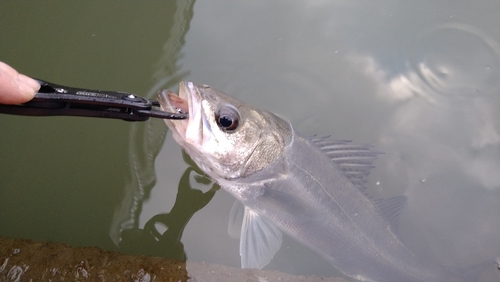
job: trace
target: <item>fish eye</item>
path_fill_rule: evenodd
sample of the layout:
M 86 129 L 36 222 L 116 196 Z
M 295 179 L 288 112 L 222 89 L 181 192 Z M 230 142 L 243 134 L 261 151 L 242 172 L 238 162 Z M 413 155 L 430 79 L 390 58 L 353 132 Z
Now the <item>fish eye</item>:
M 224 105 L 216 112 L 215 117 L 216 121 L 218 125 L 221 129 L 222 130 L 226 132 L 231 132 L 237 129 L 238 125 L 239 125 L 240 115 L 237 109 L 234 107 L 230 105 Z

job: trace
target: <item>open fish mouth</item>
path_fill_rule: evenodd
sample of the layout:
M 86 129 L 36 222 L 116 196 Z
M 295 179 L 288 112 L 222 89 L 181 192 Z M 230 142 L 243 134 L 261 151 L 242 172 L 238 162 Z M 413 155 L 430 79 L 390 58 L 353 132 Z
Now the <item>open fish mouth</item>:
M 189 100 L 188 94 L 185 90 L 185 83 L 181 82 L 178 95 L 171 91 L 167 89 L 158 91 L 157 95 L 160 106 L 163 111 L 187 114 L 191 113 L 189 106 Z M 190 118 L 182 120 L 165 120 L 167 125 L 174 133 L 174 135 L 181 135 L 177 137 L 184 139 L 185 137 Z
M 181 81 L 179 88 L 179 96 L 169 90 L 162 90 L 158 92 L 158 100 L 162 109 L 165 111 L 169 111 L 187 114 L 189 115 L 189 119 L 177 120 L 165 120 L 168 127 L 171 128 L 174 133 L 174 137 L 178 142 L 182 140 L 182 141 L 193 144 L 201 144 L 203 137 L 203 125 L 206 120 L 202 111 L 202 97 L 198 88 L 197 85 L 192 82 L 187 82 Z
M 189 114 L 189 107 L 188 100 L 180 97 L 180 96 L 167 89 L 163 90 L 158 91 L 158 97 L 161 107 L 164 111 L 170 111 L 183 114 Z

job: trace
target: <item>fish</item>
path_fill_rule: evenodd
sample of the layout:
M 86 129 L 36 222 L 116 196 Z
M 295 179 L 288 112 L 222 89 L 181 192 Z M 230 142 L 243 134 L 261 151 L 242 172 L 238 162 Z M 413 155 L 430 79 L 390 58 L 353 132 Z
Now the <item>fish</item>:
M 207 85 L 181 81 L 178 96 L 167 90 L 158 91 L 158 100 L 163 110 L 188 113 L 190 118 L 183 120 L 165 120 L 175 140 L 200 168 L 214 181 L 233 196 L 244 207 L 240 236 L 240 248 L 241 264 L 243 268 L 261 268 L 267 265 L 281 246 L 283 232 L 320 254 L 334 267 L 347 276 L 360 281 L 395 282 L 462 282 L 471 281 L 471 275 L 457 270 L 430 263 L 411 252 L 402 242 L 399 236 L 398 227 L 401 211 L 407 201 L 404 195 L 383 199 L 372 199 L 365 189 L 366 179 L 380 153 L 372 150 L 372 144 L 354 144 L 346 140 L 333 140 L 328 137 L 304 136 L 297 132 L 288 121 L 268 111 L 254 107 Z

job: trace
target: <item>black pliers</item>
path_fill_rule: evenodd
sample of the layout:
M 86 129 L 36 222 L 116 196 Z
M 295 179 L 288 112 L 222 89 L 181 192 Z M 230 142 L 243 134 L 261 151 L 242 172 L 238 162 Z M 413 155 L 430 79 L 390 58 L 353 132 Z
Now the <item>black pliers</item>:
M 145 121 L 152 117 L 166 119 L 186 119 L 189 114 L 181 112 L 175 113 L 165 112 L 158 108 L 160 103 L 130 93 L 117 91 L 104 91 L 70 87 L 59 85 L 42 80 L 36 79 L 41 85 L 40 89 L 33 99 L 27 103 L 15 105 L 0 105 L 0 113 L 33 116 L 78 116 L 120 119 L 128 121 Z

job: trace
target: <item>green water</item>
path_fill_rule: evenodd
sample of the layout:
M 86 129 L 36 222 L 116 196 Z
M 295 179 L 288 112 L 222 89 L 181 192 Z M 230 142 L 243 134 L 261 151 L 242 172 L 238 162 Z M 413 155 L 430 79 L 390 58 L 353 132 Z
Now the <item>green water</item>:
M 387 0 L 375 3 L 360 1 L 235 2 L 153 1 L 144 2 L 120 1 L 0 1 L 0 59 L 26 74 L 59 84 L 106 90 L 122 90 L 153 99 L 157 90 L 167 88 L 175 91 L 180 80 L 189 80 L 209 84 L 227 93 L 286 117 L 304 134 L 332 135 L 334 139 L 351 139 L 361 143 L 374 143 L 377 149 L 385 152 L 369 179 L 368 191 L 377 198 L 405 194 L 408 198 L 408 206 L 403 213 L 401 228 L 403 241 L 416 253 L 438 263 L 452 265 L 471 265 L 500 255 L 500 224 L 497 219 L 500 209 L 500 114 L 500 23 L 496 16 L 500 10 L 498 1 L 439 3 L 434 1 L 400 2 Z M 0 115 L 0 236 L 64 242 L 76 246 L 94 246 L 131 253 L 162 255 L 239 267 L 238 240 L 227 235 L 227 220 L 234 199 L 219 189 L 212 198 L 212 185 L 194 173 L 159 119 L 142 123 L 74 117 L 27 117 Z M 337 275 L 336 271 L 313 252 L 286 237 L 282 247 L 268 267 L 295 274 Z M 183 244 L 165 251 L 176 243 L 181 233 Z
M 98 246 L 108 249 L 118 249 L 110 240 L 108 234 L 113 213 L 123 194 L 129 171 L 129 161 L 128 156 L 130 132 L 133 124 L 117 120 L 64 117 L 24 117 L 1 115 L 0 120 L 1 127 L 0 170 L 0 233 L 5 236 L 64 242 L 81 246 Z M 2 1 L 0 12 L 0 58 L 25 74 L 60 84 L 98 89 L 121 90 L 146 96 L 159 70 L 156 66 L 165 42 L 170 38 L 169 30 L 174 24 L 173 16 L 177 10 L 176 2 L 152 2 L 146 5 L 132 2 L 70 2 L 60 1 L 28 2 Z M 163 76 L 176 77 L 175 57 L 180 54 L 172 53 L 171 58 L 163 68 Z

